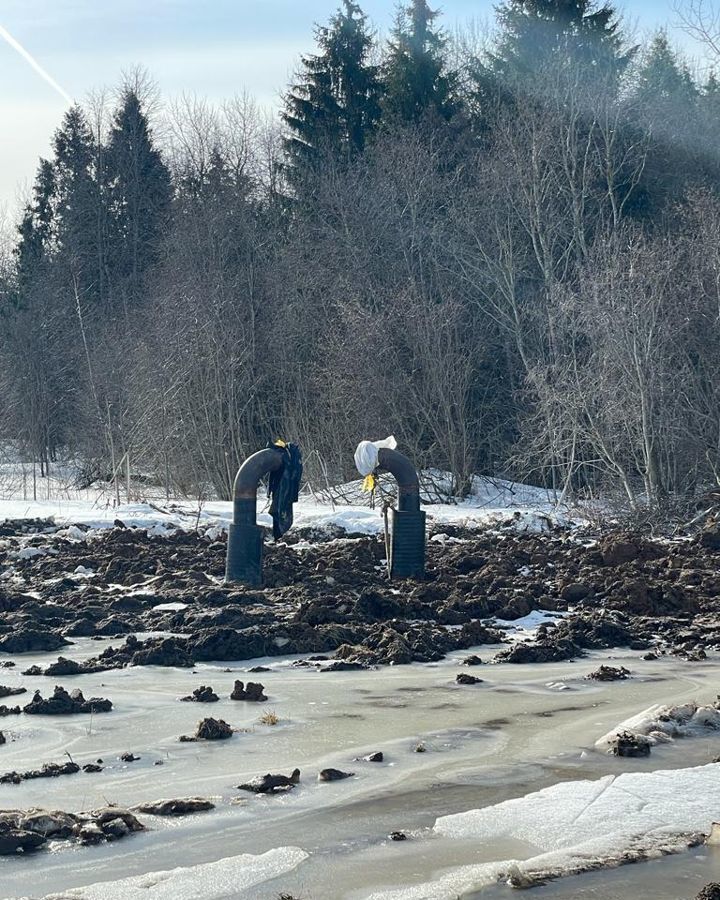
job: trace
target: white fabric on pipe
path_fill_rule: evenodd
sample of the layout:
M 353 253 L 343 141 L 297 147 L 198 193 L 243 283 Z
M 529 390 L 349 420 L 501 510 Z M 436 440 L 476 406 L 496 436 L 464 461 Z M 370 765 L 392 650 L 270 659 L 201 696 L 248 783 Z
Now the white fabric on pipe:
M 360 442 L 355 452 L 354 458 L 357 470 L 364 477 L 373 473 L 378 465 L 378 453 L 380 449 L 395 449 L 397 446 L 397 442 L 393 435 L 381 441 L 364 441 Z

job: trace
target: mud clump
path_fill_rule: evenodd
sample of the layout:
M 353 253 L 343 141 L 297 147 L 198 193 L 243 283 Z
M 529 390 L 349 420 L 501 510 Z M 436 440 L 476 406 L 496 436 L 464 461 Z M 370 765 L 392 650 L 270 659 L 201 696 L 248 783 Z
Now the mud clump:
M 696 896 L 695 900 L 720 900 L 720 883 L 710 883 L 703 888 Z
M 318 776 L 318 780 L 322 782 L 331 782 L 343 780 L 354 776 L 355 772 L 346 772 L 333 768 L 327 768 L 322 770 L 321 770 Z
M 193 691 L 192 694 L 180 698 L 182 702 L 191 702 L 210 703 L 219 701 L 219 696 L 213 691 L 212 687 L 203 685 Z
M 194 797 L 192 798 L 161 800 L 138 805 L 135 809 L 139 812 L 159 816 L 178 817 L 204 811 L 215 809 L 215 804 L 208 799 Z
M 23 781 L 44 778 L 58 777 L 64 775 L 68 775 L 75 774 L 81 771 L 81 767 L 72 761 L 62 764 L 51 763 L 45 764 L 39 769 L 27 771 L 23 773 L 11 772 L 0 775 L 0 784 L 19 784 Z
M 8 821 L 0 820 L 0 855 L 15 855 L 21 853 L 27 853 L 36 850 L 45 844 L 47 840 L 43 835 L 21 828 L 15 827 Z
M 69 693 L 61 686 L 56 686 L 52 697 L 42 698 L 40 691 L 36 691 L 30 703 L 24 707 L 23 712 L 27 714 L 50 715 L 66 715 L 86 713 L 103 713 L 112 711 L 112 701 L 102 698 L 91 698 L 87 701 L 80 690 L 76 689 Z
M 494 662 L 503 662 L 525 664 L 534 663 L 555 662 L 572 659 L 583 655 L 582 649 L 570 641 L 539 641 L 533 644 L 527 643 L 519 643 L 507 650 L 500 651 L 494 658 Z
M 601 665 L 598 669 L 590 673 L 586 679 L 604 682 L 608 682 L 628 679 L 632 673 L 626 668 L 622 666 L 616 667 Z
M 27 689 L 23 687 L 18 687 L 14 688 L 2 685 L 0 685 L 0 698 L 4 698 L 10 696 L 15 696 L 23 694 L 27 692 Z
M 261 683 L 248 682 L 246 686 L 239 680 L 235 680 L 234 687 L 230 696 L 230 700 L 256 702 L 262 702 L 268 699 L 264 692 L 264 687 Z
M 650 743 L 644 736 L 622 731 L 613 741 L 610 748 L 612 755 L 619 757 L 646 757 L 650 755 L 651 749 Z
M 31 629 L 25 629 L 0 638 L 0 652 L 16 654 L 35 652 L 50 652 L 68 646 L 71 642 L 61 636 L 50 631 L 38 631 Z
M 238 785 L 238 789 L 260 794 L 271 794 L 291 790 L 299 784 L 300 780 L 300 770 L 295 768 L 289 777 L 279 774 L 266 774 L 262 776 L 258 776 L 249 782 Z
M 183 735 L 178 739 L 182 742 L 192 742 L 204 740 L 208 741 L 225 740 L 232 737 L 233 731 L 230 725 L 222 719 L 216 719 L 209 717 L 199 721 L 195 734 L 192 736 Z
M 17 574 L 0 592 L 0 654 L 63 649 L 71 636 L 129 635 L 124 641 L 83 662 L 60 657 L 55 663 L 27 671 L 58 678 L 107 669 L 146 665 L 190 668 L 198 661 L 249 660 L 267 656 L 328 656 L 331 661 L 316 668 L 326 672 L 435 661 L 450 653 L 508 641 L 506 632 L 493 627 L 492 618 L 514 620 L 534 610 L 560 611 L 565 615 L 538 628 L 537 639 L 509 645 L 493 661 L 525 663 L 550 662 L 581 657 L 587 650 L 623 647 L 699 660 L 706 651 L 720 649 L 720 577 L 717 566 L 720 526 L 713 522 L 691 540 L 654 540 L 626 531 L 599 535 L 590 528 L 523 534 L 511 527 L 469 530 L 459 525 L 442 527 L 462 542 L 428 542 L 426 579 L 396 592 L 380 564 L 386 551 L 381 537 L 358 536 L 352 540 L 328 541 L 329 532 L 308 533 L 318 543 L 296 549 L 291 542 L 268 546 L 264 565 L 265 587 L 256 589 L 217 584 L 225 565 L 225 544 L 214 535 L 178 530 L 159 536 L 138 528 L 118 527 L 94 534 L 92 542 L 69 539 L 55 526 L 28 532 L 24 524 L 10 523 L 0 549 L 0 568 L 12 566 Z M 134 638 L 136 632 L 169 632 L 173 637 Z M 147 593 L 129 596 L 123 588 L 141 583 Z M 17 554 L 30 546 L 40 551 L 25 559 Z M 91 581 L 82 577 L 84 569 L 95 573 Z
M 479 678 L 463 672 L 456 675 L 456 683 L 460 685 L 473 685 L 483 683 L 483 679 Z
M 720 551 L 720 523 L 715 522 L 704 529 L 700 536 L 699 541 L 701 547 L 714 551 Z
M 77 662 L 60 656 L 56 662 L 49 665 L 42 673 L 43 675 L 60 677 L 71 676 L 85 673 L 89 671 L 88 668 Z
M 368 762 L 379 763 L 384 761 L 384 755 L 382 751 L 376 751 L 374 752 L 362 757 L 356 758 L 355 761 L 361 761 Z
M 30 852 L 44 846 L 49 839 L 73 841 L 86 846 L 115 840 L 145 829 L 144 825 L 128 810 L 113 806 L 109 806 L 89 813 L 69 813 L 58 810 L 32 809 L 25 811 L 13 809 L 0 812 L 0 855 L 7 856 Z
M 360 662 L 353 662 L 345 660 L 332 660 L 327 665 L 320 668 L 319 671 L 324 673 L 346 671 L 359 671 L 368 670 L 369 666 Z

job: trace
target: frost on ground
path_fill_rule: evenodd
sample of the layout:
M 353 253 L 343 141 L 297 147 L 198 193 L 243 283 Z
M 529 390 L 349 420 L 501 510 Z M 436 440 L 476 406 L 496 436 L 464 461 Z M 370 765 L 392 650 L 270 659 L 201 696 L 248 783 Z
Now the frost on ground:
M 675 706 L 656 704 L 625 720 L 609 732 L 597 740 L 595 746 L 599 749 L 609 749 L 617 740 L 619 735 L 626 733 L 647 738 L 649 744 L 665 743 L 674 739 L 706 735 L 710 732 L 720 730 L 720 710 L 714 705 L 699 705 L 693 702 Z
M 454 900 L 465 893 L 503 881 L 522 887 L 564 876 L 678 852 L 702 840 L 720 816 L 720 782 L 718 765 L 713 764 L 691 769 L 610 775 L 595 781 L 561 782 L 538 792 L 481 809 L 438 818 L 433 831 L 439 836 L 484 846 L 509 839 L 521 840 L 537 851 L 524 860 L 512 859 L 466 866 L 451 871 L 426 884 L 371 893 L 369 900 Z
M 144 900 L 197 900 L 201 895 L 204 900 L 220 900 L 224 898 L 241 898 L 251 889 L 297 867 L 307 858 L 307 854 L 300 849 L 288 847 L 274 849 L 258 856 L 244 854 L 190 867 L 184 867 L 66 890 L 59 894 L 49 894 L 45 900 Z

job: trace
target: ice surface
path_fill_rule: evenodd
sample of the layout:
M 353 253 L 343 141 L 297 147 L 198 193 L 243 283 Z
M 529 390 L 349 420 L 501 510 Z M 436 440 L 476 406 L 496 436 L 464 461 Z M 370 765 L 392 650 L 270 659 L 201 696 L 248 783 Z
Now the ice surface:
M 463 893 L 489 885 L 512 872 L 526 874 L 548 870 L 557 873 L 576 871 L 607 859 L 616 859 L 629 849 L 651 853 L 661 847 L 668 847 L 684 835 L 696 832 L 709 832 L 713 822 L 720 817 L 720 782 L 718 765 L 712 764 L 695 768 L 609 775 L 600 779 L 563 782 L 531 794 L 484 808 L 438 818 L 434 828 L 435 834 L 447 838 L 477 842 L 478 846 L 509 839 L 524 841 L 538 850 L 537 854 L 524 860 L 505 860 L 457 869 L 423 885 L 371 893 L 370 900 L 453 900 Z
M 141 875 L 64 891 L 60 894 L 48 894 L 45 900 L 197 900 L 201 897 L 205 900 L 221 900 L 225 898 L 241 898 L 250 889 L 295 868 L 307 858 L 308 854 L 298 848 L 286 847 L 273 849 L 259 856 L 244 854 L 190 867 L 183 867 Z
M 39 806 L 76 811 L 98 808 L 110 801 L 126 807 L 163 797 L 211 796 L 217 809 L 175 820 L 147 819 L 148 830 L 119 842 L 94 848 L 45 850 L 25 859 L 0 859 L 1 897 L 40 896 L 182 866 L 193 867 L 240 854 L 260 856 L 272 848 L 298 847 L 311 853 L 298 869 L 249 890 L 248 900 L 273 900 L 282 892 L 318 900 L 355 900 L 396 885 L 429 884 L 422 896 L 436 898 L 436 879 L 451 867 L 452 898 L 460 894 L 457 884 L 473 884 L 479 863 L 491 883 L 513 858 L 529 860 L 546 850 L 532 834 L 529 842 L 501 829 L 489 839 L 461 839 L 430 830 L 439 816 L 471 808 L 494 809 L 511 793 L 531 791 L 566 778 L 583 778 L 581 786 L 608 773 L 698 764 L 719 753 L 705 741 L 687 743 L 680 757 L 672 744 L 659 748 L 650 759 L 622 760 L 599 753 L 581 754 L 589 738 L 661 697 L 667 702 L 684 703 L 690 678 L 709 695 L 717 678 L 717 661 L 674 661 L 674 672 L 669 678 L 662 661 L 645 661 L 628 653 L 619 659 L 639 675 L 621 686 L 585 681 L 588 661 L 488 667 L 481 697 L 454 684 L 459 664 L 468 651 L 458 651 L 439 663 L 325 674 L 292 666 L 293 657 L 255 660 L 272 669 L 260 676 L 281 724 L 270 728 L 257 724 L 262 708 L 229 700 L 235 679 L 244 677 L 248 661 L 198 664 L 196 670 L 137 667 L 75 676 L 65 685 L 113 700 L 113 713 L 90 720 L 86 717 L 14 717 L 3 720 L 2 772 L 66 760 L 66 750 L 79 764 L 103 758 L 103 773 L 32 781 L 2 787 L 5 806 L 23 808 Z M 178 735 L 192 731 L 205 710 L 177 700 L 201 684 L 211 684 L 221 698 L 211 710 L 239 730 L 232 740 L 216 744 L 179 744 Z M 288 773 L 297 765 L 302 773 L 299 788 L 284 797 L 265 798 L 241 795 L 234 787 L 265 771 Z M 15 669 L 3 670 L 3 684 L 46 688 L 54 682 L 21 676 L 21 668 L 35 663 L 45 666 L 58 655 L 27 653 Z M 96 654 L 115 641 L 80 638 L 62 654 L 80 660 Z M 354 778 L 335 784 L 318 783 L 317 773 L 328 766 L 357 772 Z M 359 763 L 355 759 L 380 749 L 386 758 L 382 764 Z M 411 834 L 404 844 L 389 842 L 386 835 L 398 828 Z M 571 683 L 573 703 L 546 684 Z M 544 825 L 554 801 L 550 794 L 537 817 Z M 128 765 L 117 757 L 130 749 L 141 759 Z M 567 849 L 553 850 L 567 866 Z M 606 655 L 590 654 L 592 662 L 606 661 Z M 708 822 L 718 810 L 708 805 Z M 420 741 L 428 752 L 414 752 Z

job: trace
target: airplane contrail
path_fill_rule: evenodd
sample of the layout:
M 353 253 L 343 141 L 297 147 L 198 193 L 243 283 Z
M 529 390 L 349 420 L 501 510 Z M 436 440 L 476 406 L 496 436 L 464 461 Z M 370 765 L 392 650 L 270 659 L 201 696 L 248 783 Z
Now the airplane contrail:
M 15 51 L 27 61 L 30 65 L 56 92 L 60 94 L 67 103 L 72 105 L 74 101 L 70 96 L 52 77 L 30 54 L 1 24 L 0 27 L 0 37 L 4 39 Z

